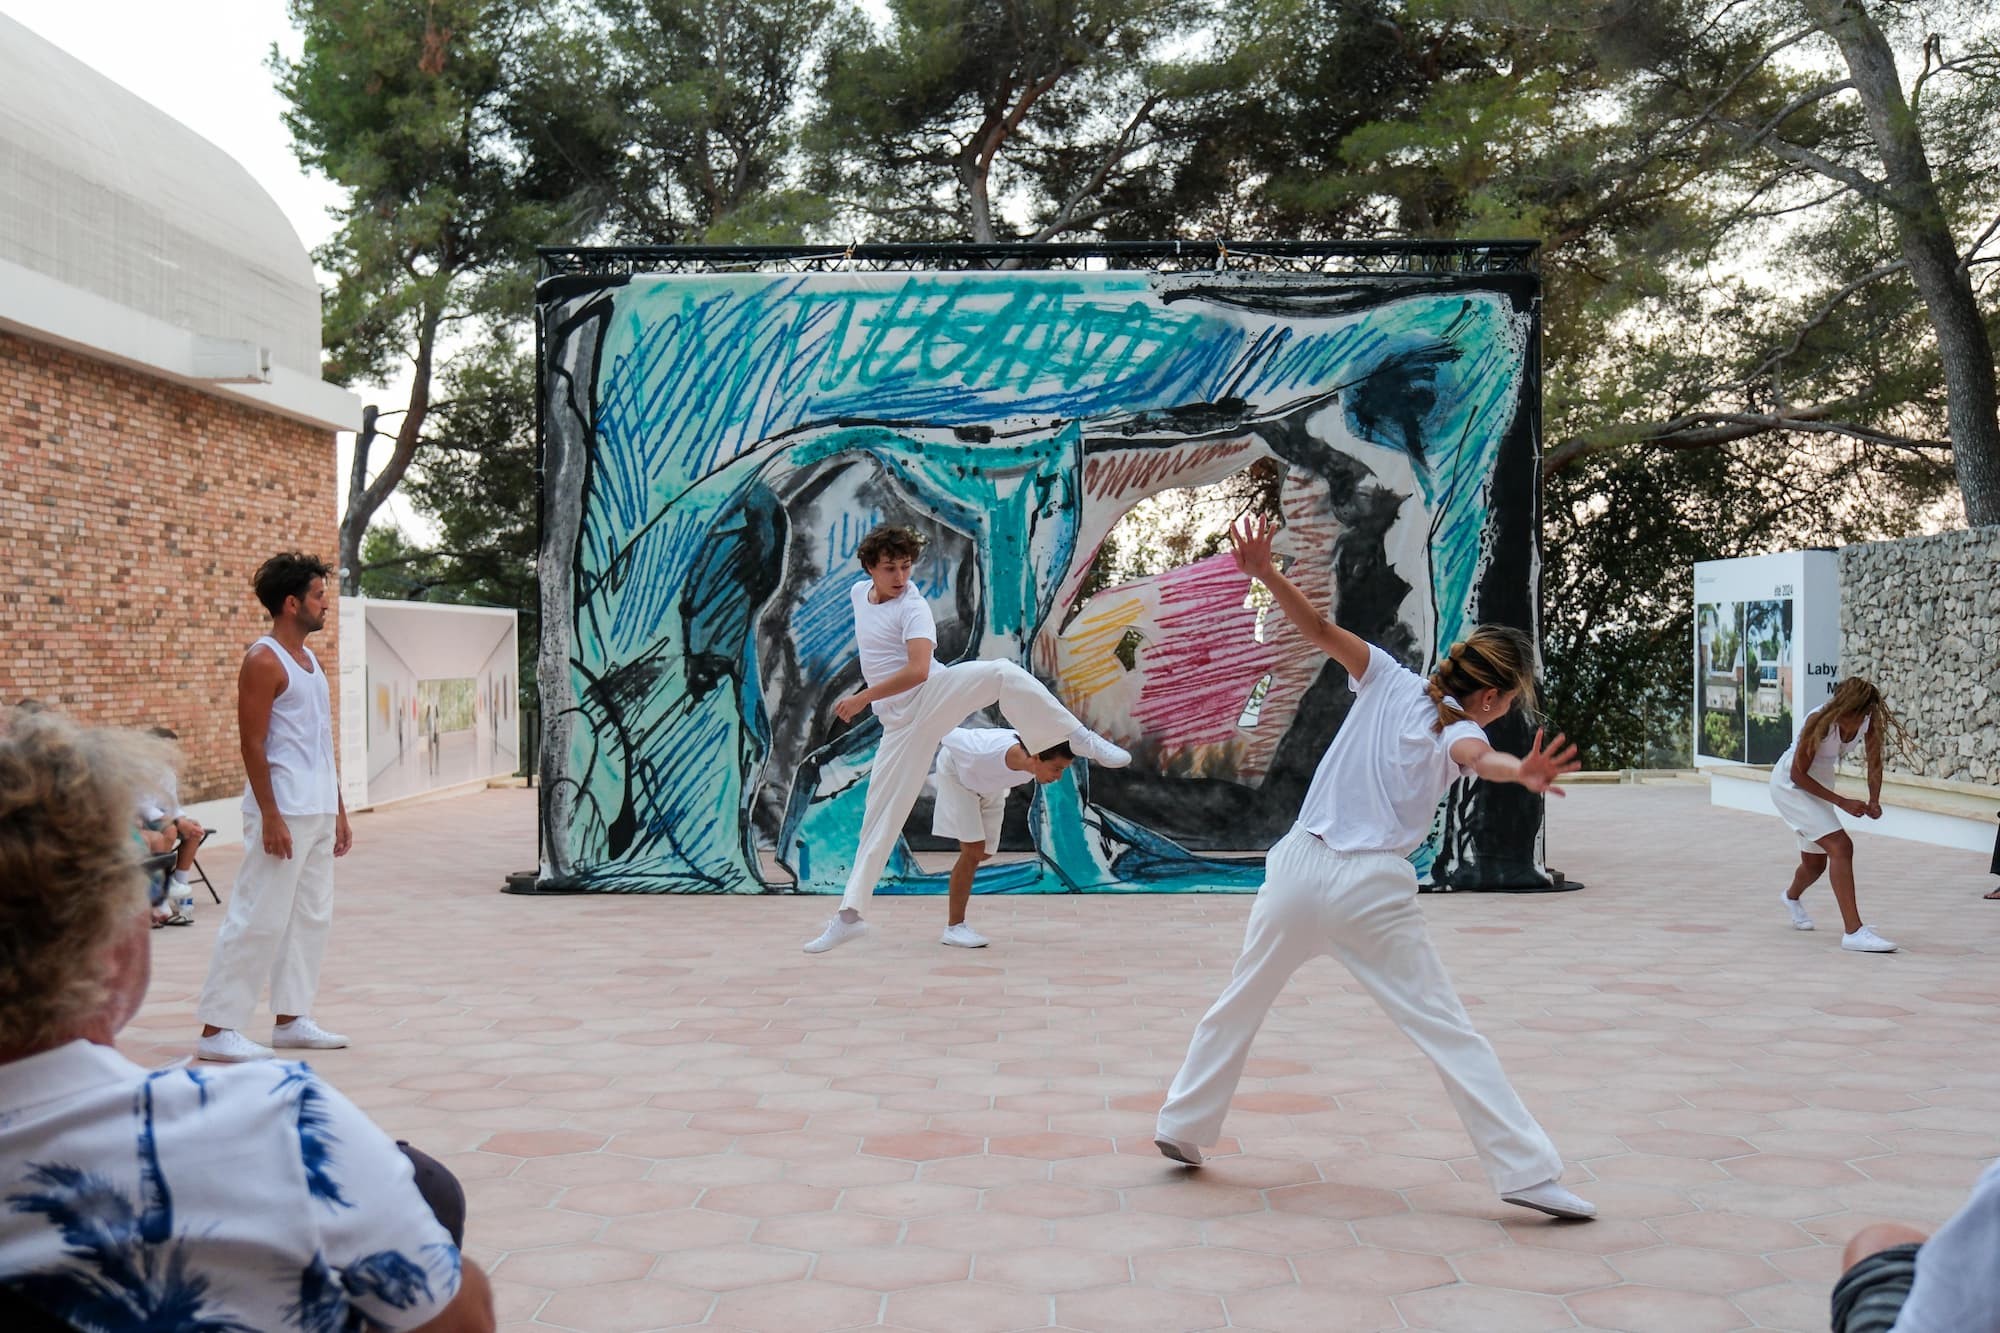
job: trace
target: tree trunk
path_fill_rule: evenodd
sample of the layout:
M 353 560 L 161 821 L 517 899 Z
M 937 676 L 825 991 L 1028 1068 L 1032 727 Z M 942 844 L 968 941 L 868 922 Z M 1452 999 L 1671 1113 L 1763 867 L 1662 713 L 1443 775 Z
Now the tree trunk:
M 1889 43 L 1860 0 L 1802 0 L 1811 20 L 1840 46 L 1884 168 L 1890 211 L 1910 273 L 1935 330 L 1947 393 L 1947 419 L 1955 470 L 1970 525 L 2000 524 L 2000 393 L 1996 392 L 1995 358 L 1966 268 L 1962 266 L 1934 180 L 1918 124 L 1904 94 Z
M 958 169 L 962 185 L 966 193 L 973 243 L 993 244 L 996 238 L 992 225 L 987 173 L 981 162 L 978 146 L 986 138 L 982 132 L 960 157 Z
M 438 314 L 427 310 L 419 330 L 412 385 L 390 459 L 371 484 L 366 484 L 366 441 L 373 441 L 372 420 L 365 423 L 365 433 L 358 437 L 346 508 L 340 527 L 340 588 L 345 596 L 359 593 L 362 543 L 373 517 L 403 478 L 421 442 L 421 433 L 429 409 L 435 345 L 440 320 Z
M 347 510 L 343 515 L 339 533 L 339 588 L 342 595 L 358 595 L 361 569 L 361 546 L 368 519 L 363 515 L 357 524 L 354 499 L 366 490 L 368 461 L 377 432 L 378 408 L 370 405 L 364 408 L 361 429 L 357 434 L 350 469 Z

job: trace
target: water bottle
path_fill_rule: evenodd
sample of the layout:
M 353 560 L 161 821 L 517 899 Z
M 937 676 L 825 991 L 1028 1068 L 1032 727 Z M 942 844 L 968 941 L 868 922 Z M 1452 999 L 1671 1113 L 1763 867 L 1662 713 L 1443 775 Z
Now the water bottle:
M 191 918 L 194 907 L 194 893 L 191 881 L 177 881 L 170 882 L 172 910 L 181 916 Z

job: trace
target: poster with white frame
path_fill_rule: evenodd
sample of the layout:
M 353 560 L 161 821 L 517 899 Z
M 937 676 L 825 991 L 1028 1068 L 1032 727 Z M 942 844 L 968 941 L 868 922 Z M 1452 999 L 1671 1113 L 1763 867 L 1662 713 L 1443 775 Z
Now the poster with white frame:
M 518 613 L 509 609 L 341 597 L 342 788 L 349 807 L 360 808 L 517 773 L 520 761 Z
M 1693 751 L 1697 766 L 1732 764 L 1770 765 L 1783 755 L 1809 712 L 1828 697 L 1838 677 L 1840 602 L 1837 553 L 1830 551 L 1797 551 L 1700 563 L 1694 566 Z

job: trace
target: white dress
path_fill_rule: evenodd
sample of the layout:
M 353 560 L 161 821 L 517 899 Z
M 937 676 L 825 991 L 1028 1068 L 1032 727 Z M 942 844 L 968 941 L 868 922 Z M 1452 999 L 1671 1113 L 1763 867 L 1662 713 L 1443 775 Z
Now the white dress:
M 1791 778 L 1798 742 L 1797 738 L 1774 766 L 1769 779 L 1772 804 L 1798 837 L 1800 850 L 1812 854 L 1825 854 L 1819 840 L 1844 830 L 1836 807 L 1829 802 L 1796 786 Z M 1808 767 L 1811 778 L 1832 790 L 1839 760 L 1863 742 L 1868 732 L 1868 720 L 1865 716 L 1853 739 L 1843 741 L 1838 723 L 1829 727 Z M 1821 708 L 1809 713 L 1800 732 L 1801 737 Z

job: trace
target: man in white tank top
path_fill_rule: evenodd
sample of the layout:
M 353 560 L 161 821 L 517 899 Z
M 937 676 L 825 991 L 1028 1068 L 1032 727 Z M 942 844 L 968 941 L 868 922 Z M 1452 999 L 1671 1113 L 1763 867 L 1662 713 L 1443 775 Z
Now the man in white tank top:
M 320 1029 L 310 1016 L 331 919 L 334 859 L 348 852 L 352 836 L 339 790 L 333 752 L 329 683 L 305 639 L 326 624 L 330 567 L 316 557 L 287 551 L 264 562 L 254 580 L 258 598 L 271 616 L 271 630 L 247 651 L 237 680 L 239 733 L 247 780 L 244 799 L 245 858 L 235 880 L 196 1013 L 204 1025 L 196 1053 L 199 1059 L 232 1062 L 269 1058 L 274 1051 L 245 1035 L 267 976 L 276 1019 L 272 1047 L 324 1050 L 348 1045 L 346 1037 Z

